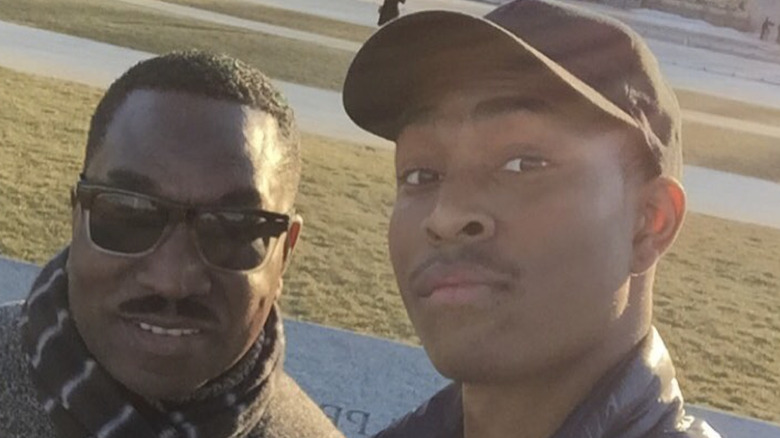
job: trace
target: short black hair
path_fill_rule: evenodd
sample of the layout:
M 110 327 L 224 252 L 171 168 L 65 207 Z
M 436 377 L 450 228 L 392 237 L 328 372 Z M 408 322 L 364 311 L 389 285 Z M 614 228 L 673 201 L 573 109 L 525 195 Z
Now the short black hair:
M 301 169 L 300 140 L 293 112 L 282 95 L 272 84 L 269 78 L 259 70 L 231 56 L 193 50 L 173 52 L 139 62 L 111 84 L 99 103 L 91 119 L 83 168 L 85 174 L 92 159 L 103 145 L 108 127 L 118 109 L 132 91 L 143 89 L 149 90 L 179 92 L 238 103 L 270 114 L 277 122 L 283 146 L 283 158 L 277 170 L 278 174 L 297 192 Z
M 623 177 L 627 180 L 633 180 L 641 182 L 647 182 L 662 175 L 662 170 L 660 165 L 642 136 L 635 135 L 630 137 L 620 148 L 619 155 Z

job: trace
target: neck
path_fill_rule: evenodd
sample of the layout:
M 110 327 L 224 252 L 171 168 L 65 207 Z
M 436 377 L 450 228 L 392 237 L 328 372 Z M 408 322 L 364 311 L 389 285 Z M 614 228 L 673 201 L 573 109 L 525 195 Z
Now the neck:
M 534 381 L 534 384 L 517 385 L 511 387 L 503 385 L 485 385 L 463 384 L 464 438 L 497 438 L 501 437 L 544 438 L 550 437 L 573 409 L 577 402 L 569 391 L 563 391 L 559 382 L 549 385 Z
M 569 414 L 585 399 L 595 383 L 610 366 L 606 365 L 596 365 L 591 358 L 582 358 L 574 361 L 576 366 L 557 369 L 553 375 L 533 377 L 511 383 L 483 384 L 463 383 L 464 438 L 502 438 L 506 437 L 531 438 L 550 438 L 563 423 Z
M 592 346 L 579 356 L 562 360 L 557 364 L 546 364 L 543 372 L 522 376 L 510 382 L 466 382 L 462 384 L 463 394 L 464 438 L 471 438 L 550 438 L 560 427 L 569 415 L 588 395 L 598 380 L 609 370 L 625 358 L 650 330 L 651 304 L 651 294 L 639 292 L 648 286 L 646 278 L 640 278 L 631 288 L 631 298 L 625 314 L 621 315 L 609 328 L 606 337 L 599 344 Z

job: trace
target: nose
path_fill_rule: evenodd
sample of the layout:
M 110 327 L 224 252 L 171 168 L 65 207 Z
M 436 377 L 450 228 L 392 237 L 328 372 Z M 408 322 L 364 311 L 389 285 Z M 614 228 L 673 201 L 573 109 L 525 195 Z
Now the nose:
M 468 188 L 461 184 L 457 186 L 446 187 L 442 185 L 434 208 L 422 223 L 426 236 L 430 244 L 436 246 L 451 244 L 466 244 L 479 242 L 493 237 L 495 230 L 495 219 L 480 202 L 484 197 L 475 189 L 475 184 L 466 184 Z
M 183 223 L 178 223 L 153 252 L 144 258 L 137 273 L 137 281 L 142 287 L 170 300 L 177 300 L 196 295 L 204 295 L 210 290 L 211 285 L 206 266 L 200 256 L 187 226 Z

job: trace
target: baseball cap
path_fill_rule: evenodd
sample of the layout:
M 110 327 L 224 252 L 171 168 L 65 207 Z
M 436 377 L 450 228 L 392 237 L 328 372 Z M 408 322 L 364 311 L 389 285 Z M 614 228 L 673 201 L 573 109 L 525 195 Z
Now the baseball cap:
M 544 96 L 571 96 L 603 115 L 638 130 L 655 160 L 661 174 L 680 177 L 682 169 L 681 122 L 679 105 L 674 93 L 663 77 L 656 59 L 640 36 L 619 21 L 556 0 L 516 0 L 497 8 L 483 17 L 448 11 L 425 11 L 407 15 L 388 23 L 368 39 L 357 53 L 347 73 L 343 91 L 343 104 L 348 115 L 359 127 L 394 142 L 401 127 L 402 116 L 426 90 L 446 82 L 446 78 L 464 69 L 512 68 L 536 78 L 517 82 L 519 87 L 542 90 Z M 477 53 L 480 65 L 472 65 Z

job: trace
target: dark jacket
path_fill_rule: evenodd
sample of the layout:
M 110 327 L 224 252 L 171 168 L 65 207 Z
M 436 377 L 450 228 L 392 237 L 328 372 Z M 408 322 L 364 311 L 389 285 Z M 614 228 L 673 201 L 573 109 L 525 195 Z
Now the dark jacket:
M 52 438 L 56 436 L 50 420 L 38 401 L 28 374 L 28 366 L 22 353 L 18 323 L 21 306 L 17 305 L 0 306 L 0 438 Z M 249 436 L 255 438 L 334 438 L 343 437 L 317 406 L 282 369 L 278 369 L 271 375 L 275 385 L 261 421 Z
M 585 400 L 571 413 L 558 430 L 551 438 L 717 438 L 721 436 L 704 422 L 685 415 L 682 398 L 676 379 L 673 365 L 666 348 L 654 328 L 644 341 L 625 360 L 610 371 L 597 384 Z M 415 411 L 402 418 L 385 430 L 374 438 L 463 438 L 463 422 L 461 388 L 460 384 L 452 384 L 434 396 Z

